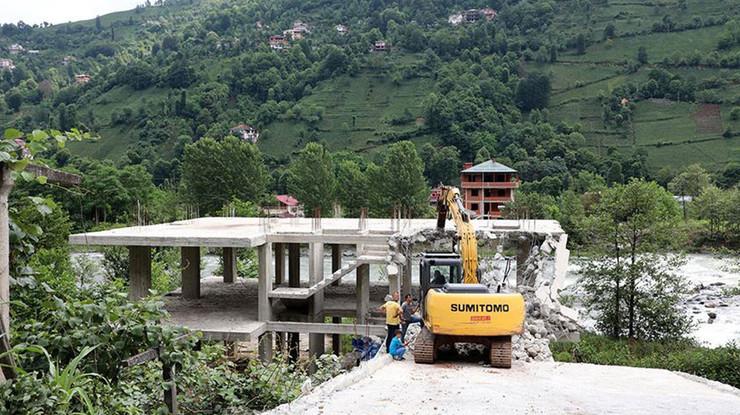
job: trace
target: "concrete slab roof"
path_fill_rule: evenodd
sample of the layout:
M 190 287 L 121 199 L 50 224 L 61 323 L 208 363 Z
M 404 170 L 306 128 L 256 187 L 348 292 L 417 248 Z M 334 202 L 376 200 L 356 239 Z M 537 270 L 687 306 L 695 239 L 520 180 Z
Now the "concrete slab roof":
M 366 227 L 361 231 L 359 218 L 324 218 L 319 221 L 309 218 L 208 217 L 161 224 L 120 228 L 103 231 L 70 235 L 69 242 L 73 245 L 113 246 L 170 246 L 229 247 L 252 248 L 262 245 L 266 242 L 306 243 L 313 242 L 344 244 L 381 243 L 387 240 L 389 235 L 399 232 L 409 234 L 417 231 L 436 227 L 436 219 L 416 219 L 404 220 L 382 219 L 366 219 Z M 510 232 L 527 232 L 531 233 L 559 235 L 564 233 L 558 222 L 553 220 L 474 220 L 475 227 L 477 231 Z M 454 230 L 454 223 L 447 221 L 447 230 Z

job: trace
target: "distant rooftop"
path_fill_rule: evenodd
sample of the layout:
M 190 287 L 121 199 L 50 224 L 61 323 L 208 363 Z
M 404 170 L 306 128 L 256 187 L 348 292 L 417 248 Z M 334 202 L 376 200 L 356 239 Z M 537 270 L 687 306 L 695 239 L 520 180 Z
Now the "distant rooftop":
M 468 168 L 464 169 L 461 173 L 488 173 L 492 172 L 499 173 L 516 173 L 517 171 L 509 167 L 497 162 L 493 160 L 489 160 L 484 162 Z
M 277 194 L 276 199 L 282 203 L 288 206 L 296 206 L 299 204 L 298 200 L 293 197 L 289 195 L 278 195 Z

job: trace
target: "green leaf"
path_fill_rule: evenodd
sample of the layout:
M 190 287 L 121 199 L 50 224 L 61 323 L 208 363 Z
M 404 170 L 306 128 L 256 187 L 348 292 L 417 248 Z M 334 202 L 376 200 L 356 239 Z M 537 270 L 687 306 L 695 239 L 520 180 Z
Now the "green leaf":
M 21 178 L 26 181 L 33 181 L 34 179 L 34 174 L 26 171 L 22 171 L 20 174 Z
M 0 162 L 5 162 L 9 161 L 13 159 L 12 157 L 9 153 L 4 151 L 0 151 Z
M 34 130 L 31 135 L 31 141 L 44 141 L 48 139 L 49 135 L 45 132 L 41 130 Z
M 12 140 L 16 139 L 21 138 L 24 136 L 22 132 L 16 129 L 10 128 L 11 129 L 6 129 L 4 134 L 4 138 L 8 140 Z
M 45 143 L 37 142 L 31 142 L 27 144 L 27 145 L 32 154 L 36 154 L 41 152 L 45 150 L 46 148 L 47 147 L 43 144 Z
M 37 175 L 36 180 L 38 183 L 43 185 L 47 183 L 47 177 L 45 176 L 38 176 Z
M 8 163 L 11 170 L 18 172 L 23 170 L 27 167 L 30 162 L 30 160 L 25 158 L 16 161 L 10 162 Z

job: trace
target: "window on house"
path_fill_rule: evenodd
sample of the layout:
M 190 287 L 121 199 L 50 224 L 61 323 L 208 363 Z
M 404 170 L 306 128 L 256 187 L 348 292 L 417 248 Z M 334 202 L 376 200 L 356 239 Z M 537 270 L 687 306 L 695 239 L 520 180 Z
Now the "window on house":
M 498 195 L 499 197 L 503 197 L 506 196 L 506 190 L 502 189 L 499 189 L 498 191 Z
M 475 197 L 479 196 L 479 189 L 472 189 L 471 192 L 471 196 Z
M 477 212 L 479 208 L 479 204 L 477 203 L 472 203 L 471 206 L 471 210 L 475 211 Z

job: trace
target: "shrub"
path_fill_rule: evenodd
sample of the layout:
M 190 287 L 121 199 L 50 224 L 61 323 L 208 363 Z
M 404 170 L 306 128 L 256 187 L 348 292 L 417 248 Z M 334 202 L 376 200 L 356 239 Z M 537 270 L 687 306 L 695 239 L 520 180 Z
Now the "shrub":
M 579 342 L 553 342 L 550 346 L 556 361 L 614 365 L 655 368 L 659 368 L 688 373 L 731 385 L 735 387 L 740 387 L 740 348 L 733 343 L 717 348 L 704 348 L 687 339 L 668 341 L 637 341 L 617 340 L 604 336 L 592 334 L 584 334 Z
M 740 107 L 736 107 L 738 106 L 734 107 L 733 108 L 730 113 L 730 119 L 734 121 L 740 120 Z

